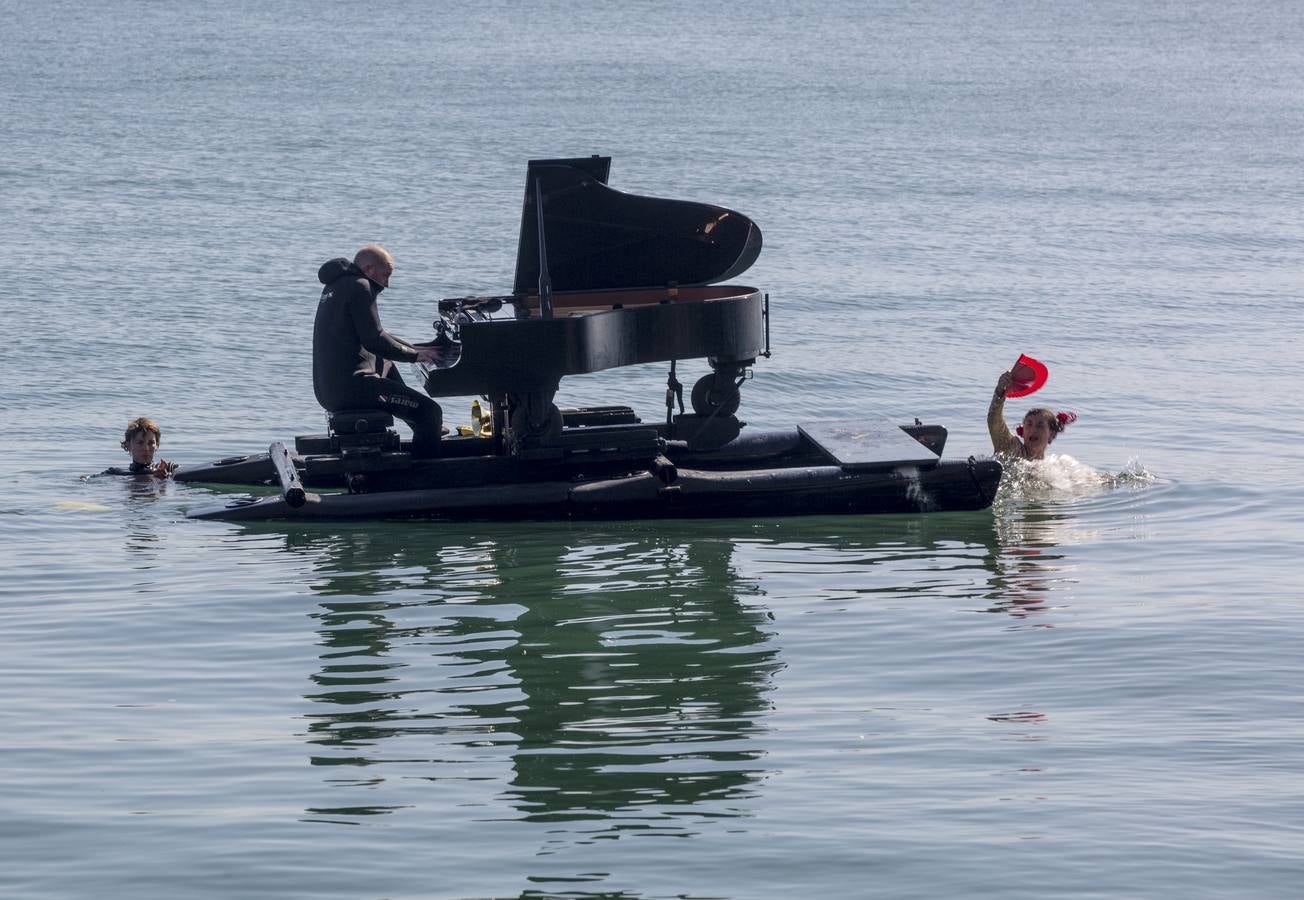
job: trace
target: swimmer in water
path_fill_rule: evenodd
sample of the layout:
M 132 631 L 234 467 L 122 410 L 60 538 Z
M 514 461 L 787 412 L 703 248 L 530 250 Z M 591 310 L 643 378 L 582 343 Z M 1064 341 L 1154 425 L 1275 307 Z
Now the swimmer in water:
M 161 441 L 161 429 L 150 418 L 141 416 L 128 423 L 120 446 L 132 456 L 132 463 L 128 468 L 112 467 L 103 474 L 128 475 L 150 475 L 161 478 L 168 478 L 177 470 L 177 464 L 161 459 L 155 462 L 154 458 Z
M 1004 402 L 1012 381 L 1012 373 L 1006 370 L 998 379 L 987 417 L 989 431 L 995 453 L 1030 460 L 1044 460 L 1046 451 L 1057 435 L 1078 418 L 1074 412 L 1057 412 L 1045 407 L 1034 407 L 1025 414 L 1021 425 L 1016 428 L 1017 435 L 1008 428 L 1004 416 Z

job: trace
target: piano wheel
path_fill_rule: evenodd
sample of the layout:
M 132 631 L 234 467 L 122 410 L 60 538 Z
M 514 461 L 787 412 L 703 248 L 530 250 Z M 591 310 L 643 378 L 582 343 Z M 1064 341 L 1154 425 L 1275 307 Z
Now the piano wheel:
M 732 378 L 722 378 L 713 373 L 704 376 L 696 382 L 691 393 L 691 405 L 695 413 L 702 416 L 731 416 L 739 409 L 741 398 L 739 388 Z
M 559 407 L 550 403 L 542 421 L 533 421 L 529 415 L 529 408 L 527 404 L 522 404 L 513 410 L 508 424 L 518 440 L 525 440 L 533 444 L 546 444 L 553 441 L 560 436 L 563 426 L 563 417 Z

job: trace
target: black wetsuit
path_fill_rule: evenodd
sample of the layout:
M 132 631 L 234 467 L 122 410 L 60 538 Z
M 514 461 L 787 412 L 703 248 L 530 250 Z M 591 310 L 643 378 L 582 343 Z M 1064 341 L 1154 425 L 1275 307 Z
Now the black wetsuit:
M 324 287 L 316 313 L 313 340 L 313 380 L 316 399 L 327 410 L 378 409 L 405 420 L 413 429 L 413 453 L 418 456 L 437 456 L 442 424 L 442 409 L 431 398 L 406 386 L 391 361 L 415 361 L 417 350 L 386 332 L 380 322 L 375 298 L 384 287 L 370 280 L 359 267 L 342 257 L 324 263 L 317 274 Z
M 152 466 L 132 462 L 129 467 L 112 467 L 99 474 L 104 475 L 133 476 L 148 475 L 154 474 Z

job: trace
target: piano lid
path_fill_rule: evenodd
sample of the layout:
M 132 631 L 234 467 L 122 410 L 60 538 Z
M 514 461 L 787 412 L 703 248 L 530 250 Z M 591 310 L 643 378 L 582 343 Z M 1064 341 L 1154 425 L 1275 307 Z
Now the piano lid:
M 626 194 L 606 186 L 611 157 L 595 157 L 529 161 L 514 284 L 517 295 L 538 291 L 540 268 L 535 184 L 542 190 L 548 271 L 553 291 L 566 291 L 659 287 L 673 282 L 683 286 L 712 284 L 739 275 L 755 262 L 763 245 L 761 231 L 750 219 L 734 211 L 707 204 Z

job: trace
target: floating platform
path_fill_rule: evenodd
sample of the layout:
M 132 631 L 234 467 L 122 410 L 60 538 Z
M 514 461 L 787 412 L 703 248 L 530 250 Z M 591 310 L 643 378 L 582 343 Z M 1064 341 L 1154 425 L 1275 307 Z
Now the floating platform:
M 744 214 L 714 204 L 629 194 L 609 186 L 610 156 L 529 160 L 510 292 L 440 299 L 436 335 L 418 351 L 421 386 L 431 398 L 478 397 L 471 427 L 440 442 L 437 458 L 416 458 L 384 412 L 337 409 L 328 414 L 328 433 L 296 437 L 292 448 L 275 442 L 265 454 L 232 457 L 176 474 L 181 481 L 277 487 L 277 494 L 193 510 L 191 517 L 220 520 L 420 518 L 439 519 L 635 519 L 867 514 L 978 510 L 993 503 L 1002 469 L 995 460 L 941 460 L 947 430 L 918 422 L 903 426 L 881 417 L 805 423 L 787 430 L 754 431 L 738 418 L 742 388 L 758 359 L 770 357 L 770 296 L 753 286 L 731 283 L 757 260 L 764 242 L 759 226 Z M 648 363 L 668 363 L 664 422 L 644 423 L 626 406 L 560 410 L 555 401 L 562 378 Z M 684 362 L 704 358 L 711 369 L 688 386 L 679 381 Z M 366 275 L 345 261 L 339 269 L 366 291 Z
M 941 460 L 946 429 L 922 424 L 899 426 L 883 418 L 804 424 L 792 429 L 740 433 L 725 445 L 706 451 L 662 436 L 662 427 L 640 423 L 625 407 L 565 411 L 566 426 L 551 445 L 520 456 L 495 452 L 493 438 L 460 435 L 445 439 L 438 459 L 417 459 L 388 427 L 363 440 L 359 434 L 308 435 L 297 438 L 294 452 L 277 442 L 264 454 L 228 458 L 177 473 L 178 480 L 197 483 L 276 486 L 280 492 L 252 500 L 246 498 L 190 511 L 192 518 L 238 521 L 289 519 L 595 520 L 869 514 L 977 510 L 992 504 L 1002 472 L 994 460 Z

